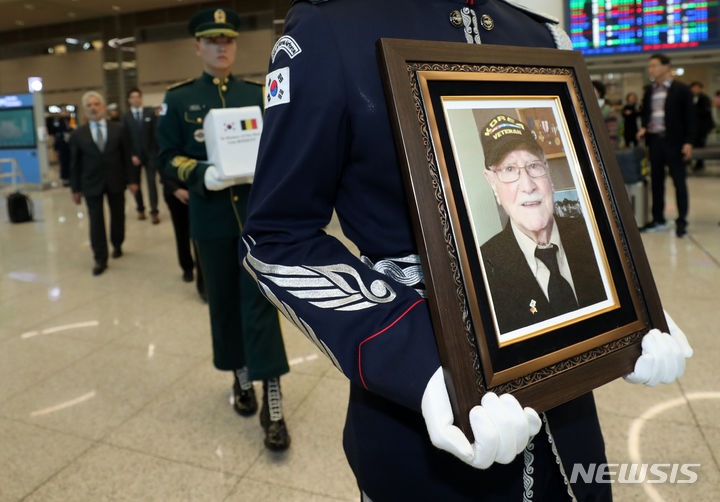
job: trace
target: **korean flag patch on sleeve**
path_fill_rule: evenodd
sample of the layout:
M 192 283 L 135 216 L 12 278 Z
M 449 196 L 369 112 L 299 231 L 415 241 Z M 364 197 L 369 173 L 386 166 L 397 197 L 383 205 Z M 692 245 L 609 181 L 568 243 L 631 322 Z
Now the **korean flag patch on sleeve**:
M 265 87 L 265 109 L 282 104 L 290 103 L 290 71 L 289 67 L 284 67 L 269 73 L 266 78 Z

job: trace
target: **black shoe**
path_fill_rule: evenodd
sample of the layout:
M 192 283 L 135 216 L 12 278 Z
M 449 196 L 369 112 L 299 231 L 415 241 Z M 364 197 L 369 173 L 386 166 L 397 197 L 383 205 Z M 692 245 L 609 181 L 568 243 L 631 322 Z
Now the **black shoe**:
M 96 262 L 96 263 L 92 270 L 92 275 L 97 276 L 103 273 L 107 268 L 107 264 L 102 262 Z
M 242 390 L 237 380 L 235 380 L 233 387 L 234 400 L 233 405 L 234 408 L 237 413 L 243 416 L 251 416 L 257 411 L 258 405 L 254 388 L 251 388 L 247 390 Z
M 117 247 L 116 249 L 115 247 L 112 253 L 112 258 L 116 259 L 121 257 L 123 254 L 123 253 L 120 247 Z
M 687 236 L 687 229 L 686 231 L 687 225 L 685 224 L 676 224 L 676 235 L 678 238 L 682 238 L 686 236 Z
M 279 379 L 276 378 L 269 381 L 263 381 L 263 405 L 260 414 L 260 421 L 261 425 L 265 431 L 265 436 L 264 443 L 267 448 L 274 451 L 282 451 L 287 449 L 290 445 L 291 440 L 286 425 L 282 416 L 281 394 L 279 383 Z M 275 417 L 271 417 L 271 407 L 273 410 Z
M 194 278 L 193 275 L 193 271 L 191 270 L 187 271 L 184 271 L 182 276 L 182 280 L 185 282 L 192 282 Z
M 265 447 L 273 451 L 283 451 L 289 448 L 291 441 L 286 425 L 283 419 L 278 420 L 280 421 L 272 421 L 265 430 L 265 436 L 264 443 Z
M 667 223 L 665 222 L 660 223 L 660 222 L 651 221 L 639 229 L 641 233 L 648 232 L 655 232 L 665 230 L 667 227 Z

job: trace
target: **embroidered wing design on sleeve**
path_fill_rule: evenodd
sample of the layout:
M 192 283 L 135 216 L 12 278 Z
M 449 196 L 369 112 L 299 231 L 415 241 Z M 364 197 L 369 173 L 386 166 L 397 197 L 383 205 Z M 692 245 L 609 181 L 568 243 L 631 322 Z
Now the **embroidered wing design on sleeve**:
M 303 300 L 318 308 L 340 311 L 357 311 L 393 301 L 397 296 L 395 292 L 384 280 L 374 280 L 368 288 L 356 270 L 345 264 L 340 264 L 321 266 L 288 266 L 264 263 L 253 256 L 248 241 L 243 239 L 248 251 L 243 262 L 244 267 L 257 283 L 264 296 L 313 343 L 321 352 L 327 356 L 338 370 L 342 369 L 336 357 L 324 341 L 319 339 L 310 325 L 297 315 L 293 308 L 274 294 L 269 284 L 280 287 L 298 299 Z M 349 279 L 354 279 L 355 287 L 350 284 Z
M 297 298 L 305 300 L 315 307 L 340 311 L 355 311 L 371 308 L 377 305 L 392 302 L 398 295 L 385 281 L 378 279 L 371 282 L 369 286 L 364 283 L 357 270 L 346 264 L 337 264 L 318 266 L 288 266 L 265 263 L 255 258 L 249 250 L 245 258 L 246 268 L 251 267 L 256 273 L 258 281 L 271 282 Z

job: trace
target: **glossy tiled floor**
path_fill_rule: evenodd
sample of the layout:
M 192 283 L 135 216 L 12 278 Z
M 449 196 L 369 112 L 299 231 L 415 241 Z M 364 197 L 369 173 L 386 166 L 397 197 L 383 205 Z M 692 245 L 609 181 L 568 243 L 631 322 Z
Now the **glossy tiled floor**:
M 292 371 L 283 381 L 286 417 L 294 440 L 290 451 L 277 455 L 264 450 L 258 418 L 238 418 L 229 404 L 231 377 L 212 368 L 207 308 L 199 299 L 192 285 L 182 283 L 176 262 L 171 224 L 163 202 L 160 226 L 134 219 L 134 209 L 128 196 L 125 254 L 100 277 L 92 277 L 86 220 L 71 202 L 67 189 L 57 188 L 33 194 L 37 215 L 35 223 L 11 225 L 0 208 L 0 501 L 59 501 L 358 501 L 357 489 L 342 452 L 341 437 L 347 394 L 346 380 L 288 323 L 283 325 Z M 678 241 L 672 231 L 643 236 L 663 302 L 697 350 L 681 382 L 652 389 L 615 381 L 596 392 L 610 463 L 701 463 L 696 484 L 614 485 L 616 501 L 720 501 L 720 398 L 718 304 L 720 293 L 720 177 L 690 178 L 691 200 L 690 236 Z

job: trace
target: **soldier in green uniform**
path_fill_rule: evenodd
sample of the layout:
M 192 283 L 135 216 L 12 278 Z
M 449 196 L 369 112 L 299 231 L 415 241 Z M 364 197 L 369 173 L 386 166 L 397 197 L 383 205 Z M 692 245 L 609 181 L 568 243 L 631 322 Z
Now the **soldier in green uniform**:
M 265 431 L 265 444 L 269 449 L 284 450 L 289 446 L 290 440 L 282 413 L 279 377 L 289 370 L 276 310 L 262 295 L 246 271 L 238 264 L 239 238 L 246 215 L 250 184 L 237 184 L 236 180 L 222 180 L 215 166 L 208 165 L 203 132 L 203 119 L 210 109 L 263 105 L 262 86 L 235 79 L 229 72 L 235 58 L 238 15 L 229 9 L 209 9 L 198 13 L 189 21 L 189 32 L 196 38 L 195 51 L 204 64 L 204 73 L 198 78 L 177 84 L 168 89 L 159 117 L 157 135 L 159 150 L 159 164 L 167 176 L 185 183 L 189 187 L 190 233 L 197 243 L 209 302 L 215 367 L 221 370 L 231 370 L 234 374 L 234 408 L 241 415 L 250 416 L 257 410 L 257 402 L 252 384 L 252 380 L 262 380 L 264 393 L 260 421 Z

